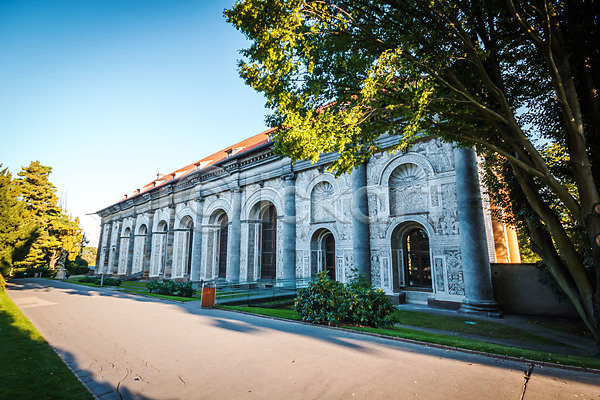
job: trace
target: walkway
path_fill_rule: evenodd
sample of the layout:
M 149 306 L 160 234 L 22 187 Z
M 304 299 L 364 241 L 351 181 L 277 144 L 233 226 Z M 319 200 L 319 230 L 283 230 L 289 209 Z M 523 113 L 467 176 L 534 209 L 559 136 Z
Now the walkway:
M 217 310 L 202 310 L 197 302 L 182 304 L 60 282 L 38 279 L 9 282 L 7 293 L 65 360 L 101 399 L 387 399 L 425 398 L 430 399 L 519 399 L 523 390 L 525 364 L 431 348 L 315 326 L 275 320 Z M 526 389 L 525 399 L 577 398 L 596 399 L 600 391 L 600 375 L 535 367 Z

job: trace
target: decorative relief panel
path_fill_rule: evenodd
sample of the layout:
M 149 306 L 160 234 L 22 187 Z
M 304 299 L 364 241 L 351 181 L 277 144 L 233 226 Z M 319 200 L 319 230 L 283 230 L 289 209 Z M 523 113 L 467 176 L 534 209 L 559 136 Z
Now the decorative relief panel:
M 450 171 L 454 169 L 453 150 L 452 145 L 448 143 L 445 143 L 438 139 L 434 139 L 428 141 L 416 143 L 411 149 L 411 152 L 416 152 L 425 155 L 430 161 L 438 173 Z
M 427 187 L 425 183 L 426 175 L 423 169 L 415 164 L 407 163 L 399 166 L 391 173 L 389 181 L 390 211 L 392 215 L 396 215 L 405 213 L 409 211 L 421 211 L 426 209 L 428 204 L 426 195 L 427 191 Z
M 444 266 L 444 258 L 440 257 L 434 257 L 434 273 L 436 285 L 436 292 L 445 292 Z
M 335 194 L 333 186 L 328 181 L 323 181 L 316 184 L 311 193 L 311 222 L 317 222 L 330 221 L 335 220 L 335 204 L 334 200 Z
M 464 286 L 464 282 L 461 257 L 460 251 L 456 250 L 446 250 L 444 254 L 446 259 L 447 272 L 448 280 L 448 293 L 452 295 L 465 295 Z

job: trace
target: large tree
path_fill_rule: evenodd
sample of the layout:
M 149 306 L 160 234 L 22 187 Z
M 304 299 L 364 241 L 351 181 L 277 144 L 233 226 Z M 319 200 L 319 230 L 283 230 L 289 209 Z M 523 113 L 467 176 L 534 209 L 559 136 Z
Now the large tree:
M 19 269 L 34 269 L 45 268 L 54 269 L 62 250 L 67 250 L 70 259 L 74 259 L 81 251 L 83 234 L 79 226 L 78 220 L 70 217 L 59 206 L 59 200 L 56 194 L 56 187 L 48 180 L 53 168 L 43 165 L 37 161 L 33 161 L 29 166 L 25 167 L 18 173 L 19 177 L 16 181 L 20 201 L 24 204 L 26 216 L 37 225 L 37 237 L 22 261 L 14 262 Z
M 248 84 L 265 94 L 268 106 L 275 112 L 268 120 L 277 127 L 276 149 L 296 159 L 316 160 L 321 153 L 335 151 L 341 155 L 331 168 L 339 173 L 348 171 L 380 150 L 377 139 L 386 133 L 402 138 L 396 150 L 406 150 L 418 138 L 435 135 L 464 146 L 473 146 L 487 156 L 496 176 L 496 188 L 514 194 L 533 246 L 600 344 L 600 197 L 598 192 L 600 160 L 600 30 L 597 1 L 501 0 L 428 1 L 422 0 L 240 0 L 225 15 L 252 43 L 244 50 L 239 72 Z M 549 148 L 562 149 L 563 175 L 556 175 L 557 159 Z
M 32 242 L 36 240 L 37 236 L 36 224 L 24 217 L 24 204 L 18 200 L 18 192 L 14 181 L 9 171 L 5 168 L 0 170 L 0 273 L 5 276 L 8 276 L 15 261 L 18 261 L 26 255 Z

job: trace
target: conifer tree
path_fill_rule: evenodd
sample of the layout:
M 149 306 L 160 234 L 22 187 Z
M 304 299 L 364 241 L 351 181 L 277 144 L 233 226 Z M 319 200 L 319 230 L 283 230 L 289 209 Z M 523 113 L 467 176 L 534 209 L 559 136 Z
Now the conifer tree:
M 53 270 L 63 248 L 71 254 L 72 259 L 81 251 L 81 240 L 82 234 L 78 221 L 73 219 L 61 210 L 58 204 L 58 198 L 56 194 L 56 188 L 48 179 L 53 168 L 43 165 L 37 161 L 33 161 L 28 167 L 24 167 L 18 174 L 17 185 L 19 192 L 20 199 L 24 204 L 26 216 L 34 221 L 38 227 L 38 237 L 33 243 L 24 259 L 15 263 L 20 269 L 36 269 L 48 267 Z

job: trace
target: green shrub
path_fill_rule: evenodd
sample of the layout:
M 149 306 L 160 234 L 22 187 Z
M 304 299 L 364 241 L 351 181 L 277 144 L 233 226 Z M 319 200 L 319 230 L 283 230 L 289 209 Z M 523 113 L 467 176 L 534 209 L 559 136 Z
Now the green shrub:
M 6 282 L 4 278 L 0 272 L 0 291 L 4 291 L 6 284 Z
M 149 281 L 146 285 L 149 292 L 163 295 L 167 295 L 183 297 L 191 297 L 195 294 L 196 290 L 192 286 L 192 282 L 178 282 L 167 280 L 162 282 L 156 281 Z
M 317 275 L 316 279 L 310 282 L 308 287 L 299 289 L 293 306 L 301 318 L 305 321 L 321 324 L 333 325 L 335 326 L 347 320 L 349 308 L 347 302 L 349 298 L 348 290 L 342 283 L 331 280 L 328 276 L 326 272 L 322 272 Z
M 383 290 L 372 288 L 362 274 L 355 274 L 347 285 L 331 280 L 326 272 L 322 272 L 305 288 L 299 289 L 294 307 L 302 319 L 309 322 L 332 325 L 338 325 L 342 323 L 376 327 L 389 325 L 393 322 L 391 318 L 394 308 L 391 301 L 385 294 Z
M 98 285 L 100 285 L 101 281 L 101 278 L 97 276 L 85 276 L 87 277 L 82 277 L 76 280 L 79 282 L 86 283 L 90 283 Z M 102 282 L 103 286 L 121 286 L 121 280 L 115 278 L 105 277 Z

